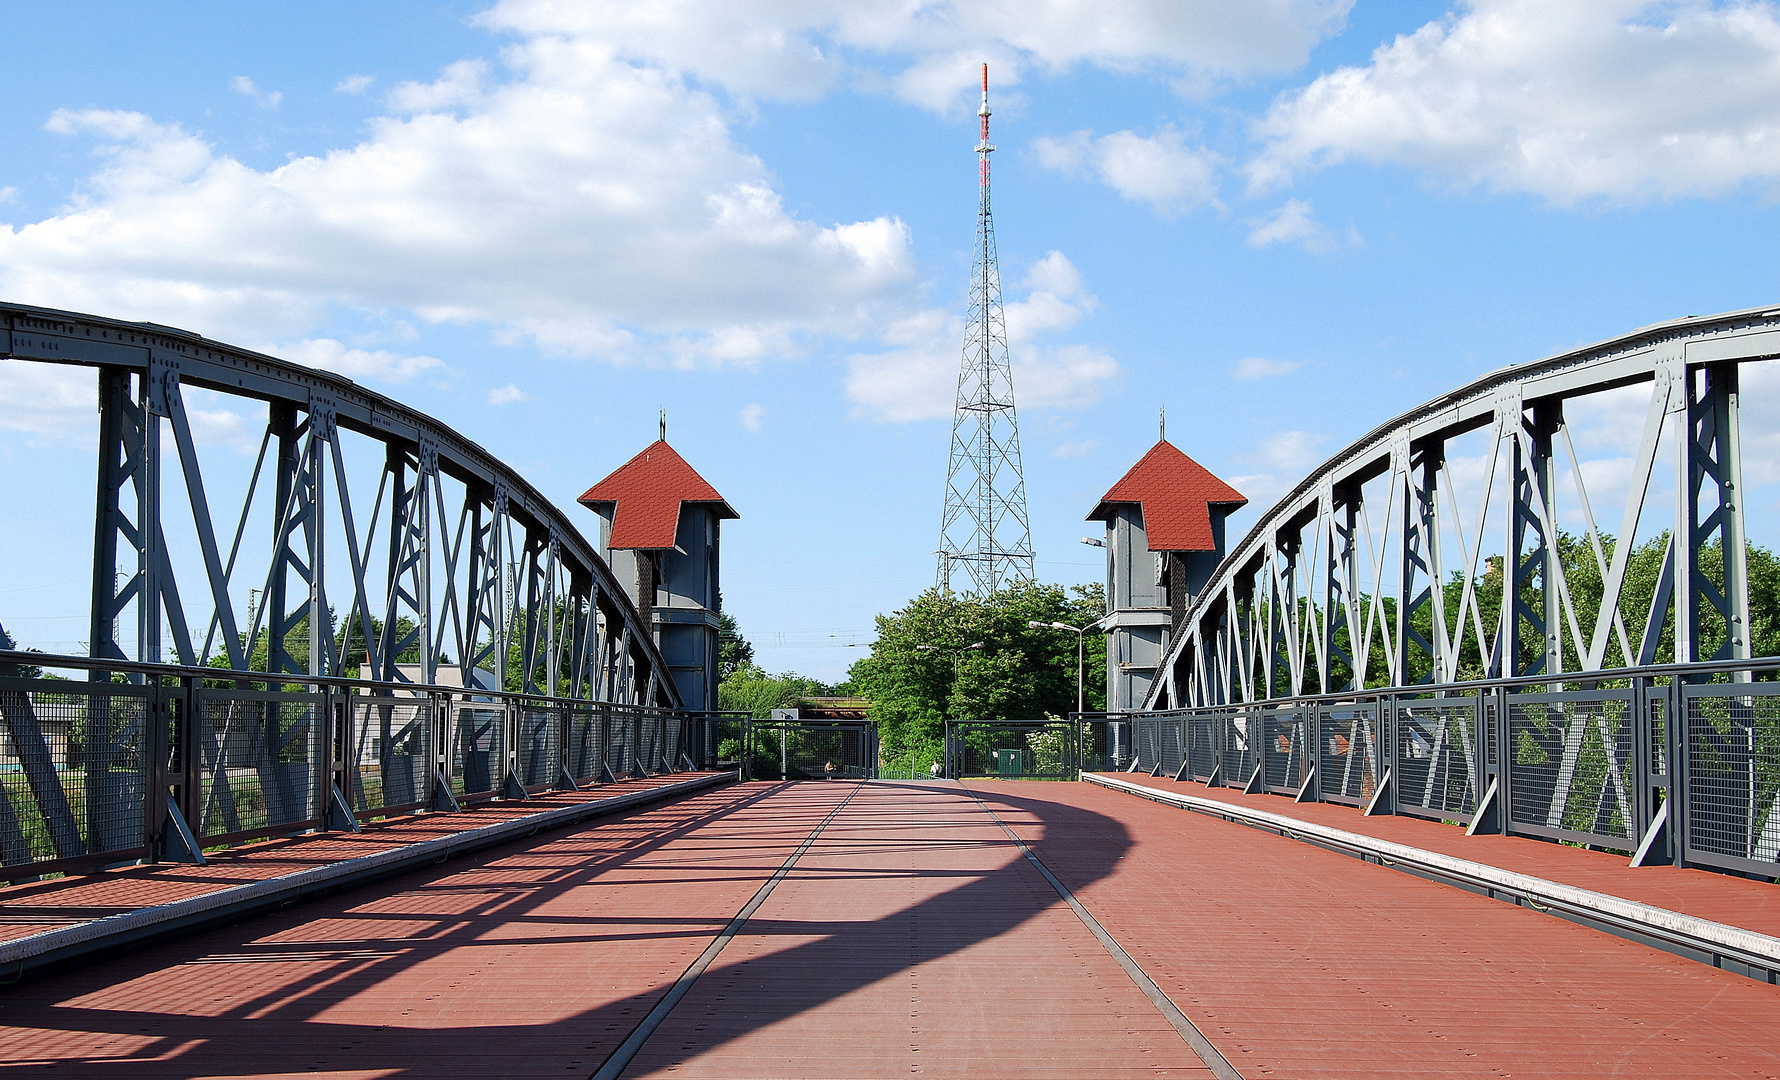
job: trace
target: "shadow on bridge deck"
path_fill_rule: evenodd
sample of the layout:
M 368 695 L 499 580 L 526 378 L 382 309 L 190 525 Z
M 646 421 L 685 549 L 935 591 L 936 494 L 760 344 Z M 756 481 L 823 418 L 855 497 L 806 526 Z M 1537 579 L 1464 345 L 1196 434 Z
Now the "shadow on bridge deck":
M 1014 829 L 1245 1076 L 1774 1075 L 1771 1032 L 1780 990 L 1579 927 L 1262 832 L 1082 784 L 875 784 L 743 784 L 295 909 L 0 994 L 0 1072 L 53 1067 L 85 1076 L 589 1076 L 793 851 L 831 817 L 807 851 L 643 1046 L 626 1076 L 1041 1076 L 1208 1075 L 1205 1067 L 983 809 Z

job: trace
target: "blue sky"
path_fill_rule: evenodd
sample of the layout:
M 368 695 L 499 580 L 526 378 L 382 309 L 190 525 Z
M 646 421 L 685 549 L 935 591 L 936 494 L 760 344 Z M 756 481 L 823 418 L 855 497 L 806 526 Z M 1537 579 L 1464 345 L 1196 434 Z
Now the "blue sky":
M 1071 584 L 1101 575 L 1082 515 L 1155 438 L 1157 409 L 1168 407 L 1170 440 L 1252 497 L 1245 522 L 1318 462 L 1379 422 L 1480 374 L 1673 317 L 1774 303 L 1774 177 L 1780 174 L 1780 17 L 1773 5 L 1612 2 L 1345 3 L 1340 0 L 1206 0 L 1200 3 L 459 3 L 0 3 L 9 47 L 0 118 L 0 298 L 181 327 L 343 373 L 430 412 L 500 454 L 563 506 L 651 439 L 665 407 L 671 440 L 743 516 L 725 528 L 725 600 L 769 668 L 838 679 L 882 613 L 932 582 L 975 206 L 975 66 L 991 63 L 996 214 L 1039 576 Z M 10 535 L 0 567 L 0 620 L 25 643 L 79 649 L 90 520 L 54 508 L 91 492 L 91 389 L 0 362 L 0 502 L 41 522 Z M 221 398 L 204 403 L 207 469 L 247 471 L 260 421 Z M 1608 476 L 1626 453 L 1608 408 L 1578 446 Z M 1745 407 L 1753 439 L 1771 438 L 1776 401 L 1762 384 Z M 1764 471 L 1752 478 L 1765 523 L 1780 497 Z

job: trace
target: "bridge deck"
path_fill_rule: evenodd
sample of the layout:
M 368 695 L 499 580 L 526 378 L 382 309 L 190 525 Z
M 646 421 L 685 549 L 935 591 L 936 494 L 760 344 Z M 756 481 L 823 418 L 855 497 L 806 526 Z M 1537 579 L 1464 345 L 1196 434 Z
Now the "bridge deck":
M 1496 835 L 1466 836 L 1462 828 L 1411 815 L 1365 816 L 1358 808 L 1328 803 L 1298 803 L 1277 794 L 1248 794 L 1233 788 L 1211 788 L 1199 783 L 1123 773 L 1109 774 L 1126 783 L 1262 811 L 1445 854 L 1780 938 L 1780 889 L 1769 883 L 1698 869 L 1668 866 L 1630 867 L 1628 856 L 1519 837 Z
M 1771 1030 L 1780 1013 L 1780 989 L 1555 919 L 1253 829 L 1082 784 L 939 784 L 880 782 L 733 785 L 270 915 L 0 993 L 0 1070 L 56 1066 L 83 1076 L 583 1076 L 592 1075 L 802 844 L 808 847 L 640 1047 L 625 1076 L 1210 1075 L 1207 1067 L 998 826 L 1004 820 L 1243 1076 L 1548 1076 L 1587 1074 L 1776 1076 Z

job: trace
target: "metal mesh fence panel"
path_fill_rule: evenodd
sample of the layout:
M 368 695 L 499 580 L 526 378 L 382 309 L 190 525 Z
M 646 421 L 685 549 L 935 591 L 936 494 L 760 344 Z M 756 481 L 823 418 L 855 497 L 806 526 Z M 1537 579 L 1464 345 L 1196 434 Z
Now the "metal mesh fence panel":
M 1621 848 L 1629 837 L 1633 816 L 1629 799 L 1632 744 L 1629 689 L 1516 695 L 1509 700 L 1509 807 L 1511 824 L 1520 831 Z
M 472 704 L 460 700 L 453 703 L 452 790 L 459 796 L 485 795 L 494 792 L 504 779 L 506 752 L 505 710 L 497 706 Z
M 622 778 L 631 771 L 637 735 L 637 714 L 635 710 L 623 707 L 611 707 L 609 714 L 608 738 L 606 744 L 606 763 L 614 777 Z
M 571 774 L 577 781 L 602 780 L 604 726 L 602 722 L 604 710 L 596 706 L 571 706 L 569 712 L 568 735 L 568 766 Z
M 1310 765 L 1309 728 L 1308 716 L 1304 710 L 1269 710 L 1262 714 L 1266 748 L 1266 784 L 1274 790 L 1294 792 L 1302 786 Z
M 1208 717 L 1191 717 L 1184 720 L 1184 752 L 1187 758 L 1189 775 L 1200 781 L 1208 781 L 1218 758 L 1218 737 L 1221 727 L 1221 721 Z
M 199 691 L 196 739 L 200 758 L 196 831 L 201 842 L 246 832 L 299 826 L 317 820 L 317 764 L 320 754 L 322 696 L 318 695 L 207 689 Z
M 521 783 L 528 788 L 552 785 L 558 781 L 561 757 L 561 727 L 557 710 L 548 706 L 527 702 L 519 707 L 517 715 L 517 762 Z
M 1440 818 L 1467 819 L 1476 809 L 1474 742 L 1478 710 L 1474 700 L 1410 700 L 1399 704 L 1396 716 L 1396 747 L 1393 774 L 1398 811 Z
M 1183 762 L 1184 742 L 1182 733 L 1184 724 L 1182 719 L 1174 717 L 1157 719 L 1156 744 L 1157 762 L 1160 767 L 1160 774 L 1172 777 L 1179 774 Z
M 1157 733 L 1161 722 L 1154 718 L 1139 718 L 1132 722 L 1134 759 L 1138 772 L 1152 772 L 1157 764 Z
M 660 771 L 660 718 L 652 712 L 639 712 L 637 716 L 638 738 L 636 745 L 636 760 L 645 773 L 652 775 Z
M 1224 786 L 1244 786 L 1253 773 L 1256 762 L 1255 744 L 1264 736 L 1265 716 L 1261 709 L 1239 709 L 1226 714 L 1220 768 L 1220 779 Z
M 681 759 L 684 721 L 670 714 L 665 720 L 664 739 L 664 761 L 669 771 L 678 770 L 684 765 Z
M 354 696 L 351 701 L 354 742 L 352 758 L 347 764 L 348 777 L 353 786 L 352 805 L 359 814 L 375 816 L 391 808 L 407 808 L 420 805 L 427 796 L 428 764 L 431 759 L 431 703 L 427 699 Z
M 1324 705 L 1319 712 L 1318 785 L 1322 799 L 1361 805 L 1374 797 L 1379 777 L 1379 712 L 1377 703 Z
M 1687 724 L 1689 857 L 1769 874 L 1780 857 L 1780 731 L 1780 686 L 1772 682 L 1728 685 L 1688 685 L 1683 687 Z
M 43 684 L 5 678 L 0 681 L 0 863 L 11 868 L 112 853 L 141 852 L 144 840 L 145 761 L 141 751 L 148 713 L 148 689 L 68 681 L 51 691 L 25 689 Z
M 1009 779 L 1068 779 L 1077 776 L 1075 731 L 1066 723 L 999 724 L 959 723 L 951 726 L 958 760 L 954 763 L 955 775 Z M 1152 748 L 1160 737 L 1158 731 L 1173 726 L 1174 721 L 1159 721 L 1152 718 L 1134 721 L 1134 726 L 1149 725 Z

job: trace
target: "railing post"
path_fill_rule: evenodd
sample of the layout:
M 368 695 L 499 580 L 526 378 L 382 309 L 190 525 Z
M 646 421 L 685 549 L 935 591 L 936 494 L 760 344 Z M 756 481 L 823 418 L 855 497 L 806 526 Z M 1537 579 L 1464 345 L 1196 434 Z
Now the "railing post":
M 313 785 L 315 832 L 329 831 L 331 823 L 331 799 L 336 763 L 336 743 L 338 722 L 335 713 L 336 690 L 333 686 L 324 684 L 314 687 L 320 699 L 312 723 L 319 729 L 315 765 L 316 776 Z
M 149 682 L 150 693 L 144 704 L 145 728 L 143 735 L 144 773 L 144 863 L 162 862 L 164 834 L 168 826 L 167 803 L 172 787 L 169 771 L 171 748 L 168 737 L 168 730 L 175 703 L 156 682 Z
M 201 820 L 202 756 L 199 735 L 202 726 L 201 703 L 197 681 L 190 677 L 182 677 L 173 717 L 173 736 L 177 759 L 178 808 L 195 835 L 201 834 L 204 824 Z
M 1495 706 L 1493 719 L 1497 752 L 1496 772 L 1498 791 L 1498 832 L 1502 835 L 1512 834 L 1513 797 L 1514 793 L 1513 768 L 1516 749 L 1511 740 L 1512 729 L 1511 712 L 1512 693 L 1508 687 L 1499 686 L 1494 689 Z
M 1675 675 L 1667 688 L 1665 708 L 1665 741 L 1670 783 L 1667 795 L 1670 813 L 1669 826 L 1673 865 L 1686 866 L 1686 853 L 1691 843 L 1691 816 L 1692 794 L 1690 750 L 1692 738 L 1684 678 Z

